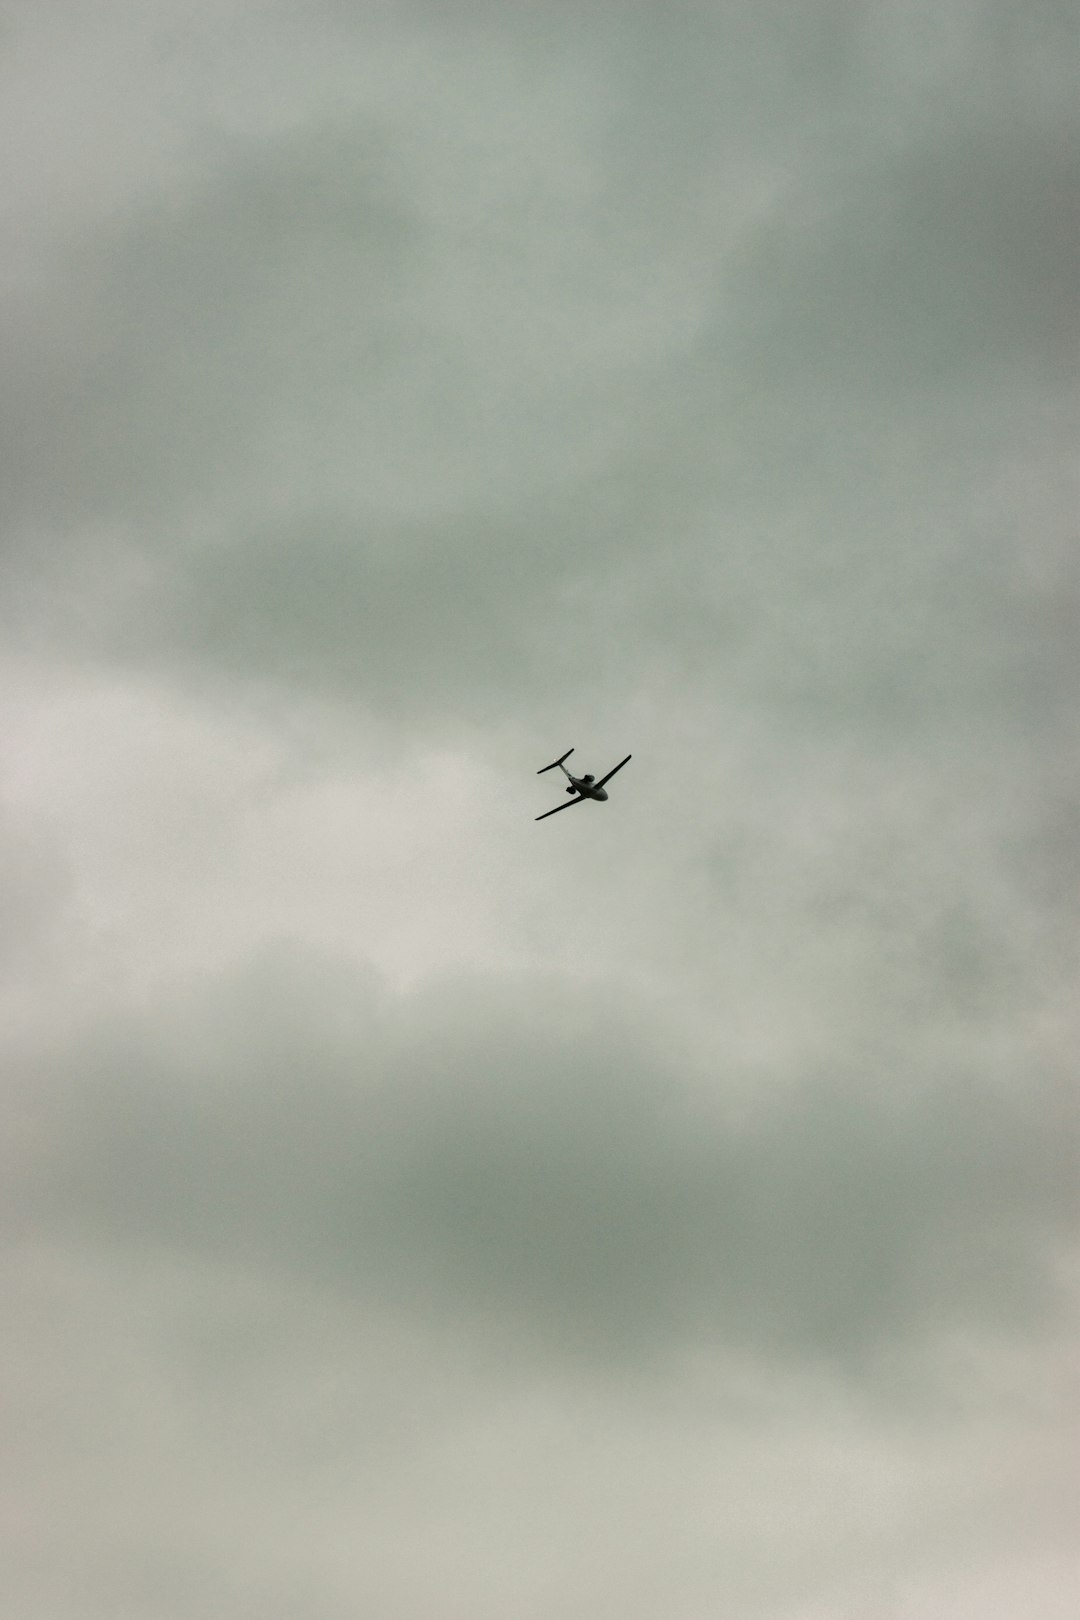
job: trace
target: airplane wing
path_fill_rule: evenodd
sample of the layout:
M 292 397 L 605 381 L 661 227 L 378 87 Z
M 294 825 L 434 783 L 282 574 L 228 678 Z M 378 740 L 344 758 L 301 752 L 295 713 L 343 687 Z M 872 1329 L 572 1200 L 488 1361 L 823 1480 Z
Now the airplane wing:
M 613 768 L 595 784 L 595 787 L 601 787 L 604 785 L 629 761 L 632 756 L 628 755 Z
M 576 796 L 557 806 L 534 819 L 538 821 L 558 812 L 572 807 L 585 801 L 583 796 Z

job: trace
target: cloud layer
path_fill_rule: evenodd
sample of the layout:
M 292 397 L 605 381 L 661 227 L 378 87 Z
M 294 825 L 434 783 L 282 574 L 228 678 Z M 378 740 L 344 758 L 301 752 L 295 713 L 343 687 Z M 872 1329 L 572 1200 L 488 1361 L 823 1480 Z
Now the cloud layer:
M 1075 1353 L 1077 840 L 1075 759 L 1077 411 L 1072 8 L 999 4 L 709 7 L 431 6 L 117 4 L 13 11 L 0 48 L 0 129 L 11 241 L 2 294 L 0 1010 L 3 1020 L 7 1460 L 0 1479 L 12 1532 L 1 1606 L 18 1619 L 443 1613 L 926 1620 L 1057 1620 L 1077 1608 L 1068 1370 Z M 584 770 L 634 754 L 608 805 L 534 826 L 559 792 L 536 768 L 572 744 Z

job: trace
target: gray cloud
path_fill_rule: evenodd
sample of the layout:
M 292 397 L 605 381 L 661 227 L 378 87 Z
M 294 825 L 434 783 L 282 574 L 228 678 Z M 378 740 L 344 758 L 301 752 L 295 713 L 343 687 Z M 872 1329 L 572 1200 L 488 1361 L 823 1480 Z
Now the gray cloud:
M 284 144 L 270 153 L 223 149 L 213 184 L 198 183 L 176 195 L 144 202 L 84 244 L 54 274 L 45 318 L 10 335 L 9 365 L 18 380 L 9 451 L 22 479 L 8 488 L 9 523 L 28 510 L 55 523 L 98 522 L 115 516 L 145 525 L 187 508 L 194 478 L 199 506 L 231 487 L 246 459 L 257 475 L 266 454 L 267 407 L 283 407 L 282 387 L 306 378 L 307 399 L 291 393 L 288 409 L 300 422 L 319 418 L 369 369 L 380 321 L 392 320 L 394 285 L 409 225 L 381 191 L 371 143 L 330 130 L 322 136 Z M 350 287 L 354 314 L 347 330 L 340 325 L 340 297 Z
M 157 1016 L 155 1027 L 82 1042 L 78 1079 L 59 1077 L 39 1135 L 59 1137 L 41 1169 L 41 1197 L 57 1232 L 99 1230 L 111 1245 L 127 1235 L 265 1269 L 322 1277 L 347 1293 L 475 1319 L 500 1333 L 500 1322 L 559 1353 L 668 1358 L 701 1341 L 854 1365 L 951 1329 L 1030 1333 L 1062 1299 L 1054 1268 L 1076 1233 L 1063 1093 L 1049 1078 L 963 1065 L 927 1074 L 915 1052 L 853 1072 L 827 1073 L 750 1106 L 723 1101 L 731 1077 L 690 1077 L 664 1058 L 664 1025 L 558 986 L 510 996 L 493 986 L 454 985 L 389 1004 L 324 962 L 286 959 Z
M 4 1022 L 5 1495 L 17 1512 L 0 1605 L 18 1618 L 290 1614 L 737 1614 L 771 1620 L 1073 1613 L 1067 1375 L 1075 1350 L 1075 774 L 1076 304 L 1068 235 L 1076 127 L 1072 7 L 970 0 L 942 7 L 493 4 L 189 8 L 117 4 L 11 12 L 0 51 L 0 140 L 11 241 L 2 294 L 0 620 L 3 624 L 0 1001 Z M 634 752 L 611 805 L 533 826 L 552 798 L 536 766 L 572 742 L 589 770 Z
M 569 146 L 587 166 L 581 194 L 560 195 L 559 147 L 547 146 L 508 197 L 488 143 L 465 153 L 453 207 L 431 193 L 440 171 L 416 167 L 386 122 L 356 120 L 253 147 L 226 141 L 210 179 L 115 222 L 62 278 L 63 316 L 20 328 L 10 374 L 19 378 L 11 459 L 29 484 L 9 483 L 8 498 L 68 523 L 122 523 L 106 545 L 86 537 L 96 588 L 80 573 L 49 574 L 29 527 L 8 595 L 26 629 L 186 652 L 227 670 L 332 688 L 413 719 L 425 703 L 487 704 L 507 690 L 519 705 L 551 666 L 545 622 L 558 612 L 570 644 L 602 634 L 613 613 L 670 666 L 758 697 L 896 725 L 949 706 L 982 683 L 991 703 L 1043 713 L 1060 671 L 1039 602 L 1019 575 L 1018 546 L 1033 547 L 1058 574 L 1072 545 L 1062 362 L 1075 318 L 1065 243 L 1068 115 L 1024 102 L 1006 124 L 991 104 L 962 102 L 952 124 L 914 99 L 908 127 L 879 129 L 841 163 L 831 123 L 766 204 L 742 194 L 713 143 L 646 132 L 682 179 L 682 211 L 664 225 L 653 204 L 668 183 L 625 171 L 633 113 L 618 92 L 647 48 L 643 37 L 602 82 L 613 141 L 597 160 L 577 102 Z M 1033 509 L 1003 489 L 990 515 L 983 486 L 987 464 L 1046 457 L 1056 452 Z M 538 106 L 549 136 L 567 84 L 554 73 Z M 1049 443 L 1027 447 L 1033 410 L 1048 421 Z M 705 200 L 731 191 L 731 223 Z M 685 104 L 701 112 L 713 102 L 703 83 Z M 616 679 L 635 679 L 631 641 Z

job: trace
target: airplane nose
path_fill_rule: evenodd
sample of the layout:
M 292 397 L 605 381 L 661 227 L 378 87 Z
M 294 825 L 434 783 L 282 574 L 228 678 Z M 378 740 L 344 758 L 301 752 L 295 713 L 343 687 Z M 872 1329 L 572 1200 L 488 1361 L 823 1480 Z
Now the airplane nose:
M 607 791 L 604 788 L 595 789 L 595 797 L 600 800 L 607 801 L 608 797 Z

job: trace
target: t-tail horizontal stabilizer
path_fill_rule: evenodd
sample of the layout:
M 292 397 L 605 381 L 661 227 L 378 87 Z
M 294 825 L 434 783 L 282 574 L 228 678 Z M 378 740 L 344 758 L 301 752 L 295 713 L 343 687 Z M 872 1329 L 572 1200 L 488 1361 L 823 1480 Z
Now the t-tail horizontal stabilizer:
M 547 766 L 540 769 L 536 774 L 543 774 L 547 771 L 562 765 L 567 758 L 574 752 L 573 747 L 562 756 Z

